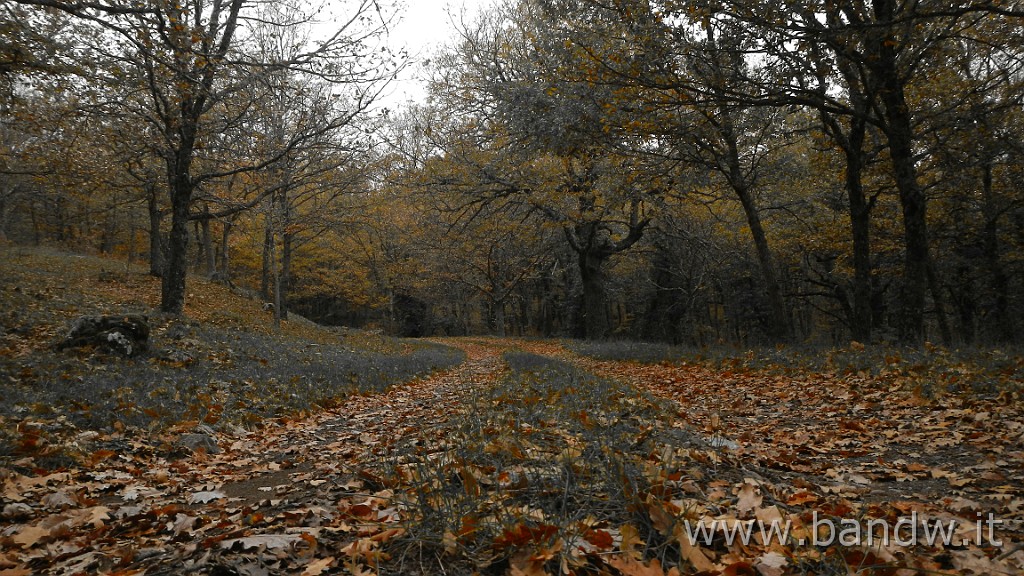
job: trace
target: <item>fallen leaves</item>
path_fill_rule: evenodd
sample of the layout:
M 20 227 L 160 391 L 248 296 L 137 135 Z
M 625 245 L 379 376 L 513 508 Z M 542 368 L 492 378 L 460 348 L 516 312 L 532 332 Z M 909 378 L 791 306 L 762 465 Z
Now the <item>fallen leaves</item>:
M 316 576 L 323 574 L 375 574 L 381 566 L 399 567 L 412 538 L 448 563 L 525 575 L 589 573 L 652 576 L 684 574 L 775 576 L 877 566 L 876 573 L 1016 573 L 1024 568 L 1019 525 L 996 526 L 1003 549 L 972 542 L 978 515 L 991 513 L 1008 520 L 1024 516 L 1024 426 L 1019 403 L 946 396 L 937 400 L 862 377 L 808 376 L 802 380 L 734 370 L 727 375 L 699 367 L 572 360 L 680 404 L 675 418 L 645 423 L 647 404 L 620 399 L 626 416 L 616 420 L 596 411 L 565 408 L 574 422 L 545 419 L 481 431 L 480 460 L 452 458 L 454 439 L 442 425 L 453 413 L 458 388 L 477 392 L 501 372 L 498 344 L 463 342 L 470 361 L 457 372 L 417 381 L 380 395 L 355 398 L 331 411 L 268 422 L 259 432 L 219 433 L 220 454 L 191 454 L 171 459 L 154 446 L 173 443 L 173 435 L 152 441 L 121 431 L 89 436 L 83 467 L 40 476 L 3 473 L 0 536 L 0 576 L 36 573 L 41 565 L 52 571 L 130 574 L 174 566 L 210 572 L 217 566 Z M 635 450 L 624 456 L 636 474 L 621 486 L 637 503 L 628 516 L 595 516 L 583 510 L 501 503 L 517 496 L 554 499 L 551 492 L 590 489 L 579 461 L 599 455 L 582 440 L 584 433 L 598 439 L 625 424 L 636 425 Z M 911 514 L 964 522 L 956 537 L 972 539 L 967 545 L 876 548 L 807 545 L 815 535 L 812 518 L 897 519 Z M 413 501 L 416 494 L 468 503 L 436 534 L 415 531 L 424 521 Z M 539 386 L 520 402 L 514 397 L 495 399 L 493 410 L 536 409 L 573 401 L 569 393 L 545 391 Z M 429 479 L 394 454 L 410 454 L 436 464 L 437 478 Z M 745 529 L 789 525 L 787 538 L 738 537 Z M 533 341 L 517 345 L 548 356 L 569 357 L 557 343 Z M 704 532 L 708 539 L 688 539 L 684 524 Z M 610 497 L 599 493 L 586 504 L 598 510 Z M 499 524 L 494 508 L 510 513 Z
M 424 434 L 423 420 L 442 421 L 436 396 L 449 388 L 484 379 L 501 367 L 494 348 L 472 347 L 472 361 L 456 372 L 443 373 L 399 386 L 379 395 L 354 397 L 336 409 L 301 418 L 280 418 L 253 432 L 228 428 L 215 439 L 224 449 L 219 455 L 208 451 L 175 455 L 160 447 L 173 445 L 182 431 L 195 428 L 187 424 L 152 437 L 137 437 L 125 427 L 106 433 L 75 434 L 96 447 L 82 456 L 82 468 L 37 476 L 19 474 L 0 469 L 0 571 L 37 574 L 41 566 L 48 573 L 142 573 L 157 566 L 208 572 L 216 566 L 245 573 L 332 574 L 338 572 L 376 574 L 375 566 L 390 557 L 384 549 L 405 533 L 400 524 L 406 521 L 392 491 L 379 487 L 380 479 L 365 464 L 397 439 Z
M 296 544 L 304 541 L 300 534 L 259 534 L 245 537 L 220 541 L 220 547 L 226 549 L 244 550 L 259 549 L 265 548 L 270 550 L 290 548 Z
M 206 504 L 218 500 L 227 498 L 227 496 L 224 492 L 217 490 L 211 491 L 202 491 L 191 494 L 189 498 L 189 504 Z

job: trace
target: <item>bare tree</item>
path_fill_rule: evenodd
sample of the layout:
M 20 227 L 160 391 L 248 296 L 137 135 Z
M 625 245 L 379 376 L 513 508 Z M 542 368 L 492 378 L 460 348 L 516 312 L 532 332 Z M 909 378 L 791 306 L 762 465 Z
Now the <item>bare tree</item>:
M 91 26 L 94 34 L 82 36 L 70 46 L 90 80 L 90 88 L 102 87 L 97 96 L 106 105 L 128 102 L 130 113 L 151 127 L 158 138 L 154 146 L 165 167 L 171 219 L 162 279 L 161 310 L 181 314 L 185 301 L 185 280 L 188 261 L 188 225 L 198 190 L 214 181 L 245 172 L 257 172 L 277 164 L 306 143 L 320 139 L 348 125 L 364 113 L 397 69 L 389 52 L 380 50 L 390 19 L 375 0 L 357 0 L 332 22 L 333 31 L 322 37 L 299 35 L 300 43 L 286 54 L 268 54 L 255 48 L 260 35 L 285 37 L 287 31 L 312 26 L 318 7 L 294 2 L 276 6 L 272 13 L 244 0 L 193 0 L 189 2 L 87 2 L 69 3 L 46 0 L 16 0 L 19 4 L 70 14 Z M 236 132 L 242 121 L 259 103 L 260 90 L 253 89 L 265 76 L 283 73 L 317 79 L 334 87 L 331 112 L 315 123 L 296 125 L 276 146 L 229 166 L 220 161 L 217 135 Z M 261 136 L 247 133 L 239 144 Z

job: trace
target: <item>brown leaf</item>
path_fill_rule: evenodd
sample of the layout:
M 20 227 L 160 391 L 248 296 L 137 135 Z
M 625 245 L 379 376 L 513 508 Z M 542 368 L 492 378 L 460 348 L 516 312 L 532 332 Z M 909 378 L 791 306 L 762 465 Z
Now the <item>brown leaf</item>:
M 509 558 L 509 572 L 510 576 L 549 576 L 549 574 L 544 568 L 544 560 L 535 558 L 529 551 L 524 550 Z
M 603 551 L 611 549 L 614 544 L 614 540 L 611 534 L 605 530 L 596 529 L 587 531 L 583 534 L 584 539 L 596 548 Z
M 50 536 L 51 530 L 37 526 L 29 526 L 24 528 L 12 537 L 13 542 L 23 548 L 30 548 L 34 546 Z
M 631 558 L 619 556 L 611 556 L 604 559 L 606 563 L 617 570 L 624 576 L 679 576 L 679 571 L 675 568 L 670 569 L 667 573 L 664 571 L 658 559 L 651 560 L 650 564 L 646 565 L 639 561 Z
M 316 560 L 307 565 L 303 571 L 301 576 L 319 576 L 331 566 L 336 559 L 332 556 Z
M 760 557 L 754 565 L 761 576 L 782 576 L 785 572 L 785 568 L 788 563 L 785 556 L 777 552 L 770 552 Z
M 683 557 L 699 572 L 709 572 L 715 570 L 715 565 L 703 552 L 700 546 L 690 542 L 690 540 L 685 534 L 681 534 L 678 539 Z
M 282 549 L 290 547 L 302 540 L 301 535 L 291 534 L 261 534 L 240 538 L 221 541 L 220 546 L 225 549 L 231 549 L 237 545 L 243 550 L 253 549 L 263 547 L 270 549 Z
M 635 549 L 645 547 L 645 542 L 641 539 L 637 528 L 630 524 L 626 524 L 620 527 L 620 532 L 622 539 L 620 545 L 620 549 L 624 556 L 639 559 L 642 553 Z
M 738 497 L 736 508 L 740 515 L 748 513 L 761 506 L 764 499 L 759 487 L 749 482 L 744 482 L 736 493 Z
M 520 523 L 514 527 L 505 531 L 494 540 L 494 545 L 500 548 L 505 547 L 518 547 L 529 543 L 542 544 L 551 539 L 558 531 L 558 527 L 546 524 L 540 524 L 536 527 L 527 525 Z

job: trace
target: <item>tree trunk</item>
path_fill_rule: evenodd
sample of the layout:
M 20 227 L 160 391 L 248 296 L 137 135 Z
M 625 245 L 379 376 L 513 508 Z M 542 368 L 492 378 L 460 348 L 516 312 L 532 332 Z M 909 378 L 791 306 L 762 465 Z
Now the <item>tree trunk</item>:
M 580 314 L 586 339 L 591 340 L 605 338 L 609 332 L 609 323 L 607 313 L 604 265 L 607 259 L 592 250 L 587 250 L 579 253 L 579 263 L 582 286 L 582 296 Z
M 208 277 L 216 271 L 216 254 L 214 246 L 208 207 L 204 210 L 206 215 L 201 221 L 201 235 L 203 246 L 203 253 L 205 257 L 204 261 L 205 265 L 205 273 Z
M 192 186 L 186 171 L 171 174 L 171 229 L 169 234 L 166 259 L 162 279 L 161 311 L 179 315 L 183 313 L 186 293 L 186 281 L 188 261 L 189 213 L 192 194 Z
M 280 287 L 279 304 L 281 317 L 287 320 L 287 294 L 291 292 L 292 278 L 293 235 L 289 233 L 282 233 L 282 255 L 280 279 Z
M 772 256 L 765 232 L 760 218 L 759 211 L 749 190 L 745 186 L 734 185 L 734 190 L 740 200 L 750 229 L 770 307 L 769 313 L 771 325 L 767 330 L 770 337 L 777 342 L 785 342 L 791 340 L 792 336 L 790 324 L 781 287 L 778 281 Z
M 116 197 L 110 199 L 110 205 L 108 208 L 108 217 L 102 227 L 99 250 L 100 254 L 109 254 L 113 252 L 116 245 L 119 225 L 119 220 L 118 215 L 120 211 L 116 209 Z
M 279 329 L 281 326 L 282 317 L 281 312 L 281 277 L 276 254 L 276 244 L 273 240 L 273 236 L 271 233 L 271 241 L 269 247 L 269 264 L 272 276 L 273 296 L 273 317 L 275 327 Z
M 848 316 L 852 339 L 862 343 L 870 343 L 873 329 L 871 247 L 870 230 L 873 201 L 869 201 L 864 192 L 862 177 L 866 159 L 864 147 L 868 117 L 871 107 L 868 97 L 865 93 L 861 69 L 850 61 L 846 52 L 839 46 L 834 46 L 838 64 L 838 70 L 845 82 L 853 110 L 849 120 L 848 134 L 844 134 L 841 122 L 822 108 L 823 127 L 843 150 L 845 162 L 845 186 L 847 191 L 852 244 L 852 253 L 854 273 L 853 284 L 853 300 Z M 829 27 L 839 27 L 843 25 L 838 13 L 838 6 L 833 6 L 827 13 Z M 822 86 L 827 83 L 822 76 Z
M 951 287 L 952 304 L 957 313 L 960 327 L 961 338 L 964 344 L 969 346 L 974 344 L 976 338 L 975 323 L 975 314 L 976 304 L 974 296 L 974 289 L 968 266 L 960 265 L 957 270 L 955 287 Z
M 42 238 L 41 235 L 41 226 L 39 220 L 35 202 L 30 202 L 30 214 L 33 232 L 33 245 L 37 247 L 41 245 Z
M 933 302 L 935 309 L 936 317 L 940 332 L 940 336 L 944 346 L 948 347 L 952 346 L 952 335 L 945 309 L 945 300 L 934 262 L 929 260 L 926 272 L 929 289 L 932 294 Z
M 225 280 L 230 282 L 231 275 L 230 262 L 229 243 L 230 233 L 234 223 L 230 220 L 227 220 L 223 223 L 221 239 L 220 262 L 219 269 Z
M 851 226 L 853 265 L 854 269 L 852 314 L 850 320 L 852 338 L 862 343 L 870 343 L 872 336 L 872 280 L 870 231 L 872 206 L 865 196 L 862 180 L 863 160 L 864 162 L 863 143 L 865 136 L 865 119 L 861 117 L 854 117 L 851 122 L 850 136 L 844 151 L 846 160 L 845 181 L 848 197 L 850 226 Z
M 985 263 L 991 277 L 990 284 L 994 297 L 992 313 L 995 320 L 996 340 L 1001 343 L 1012 342 L 1014 338 L 1015 328 L 1012 316 L 1009 311 L 1008 291 L 1009 287 L 1009 280 L 1001 263 L 998 229 L 999 210 L 993 188 L 991 163 L 986 163 L 983 168 L 983 210 L 985 221 L 983 232 L 983 241 L 985 256 Z
M 163 276 L 164 260 L 164 246 L 161 228 L 163 214 L 160 209 L 157 194 L 157 190 L 155 186 L 150 186 L 148 191 L 149 235 L 149 272 L 151 276 L 159 277 Z
M 897 48 L 900 44 L 893 36 L 893 31 L 881 27 L 869 43 L 866 64 L 871 73 L 874 95 L 883 105 L 883 129 L 888 142 L 894 179 L 900 198 L 904 228 L 905 255 L 901 298 L 902 312 L 898 327 L 900 341 L 907 344 L 920 344 L 924 338 L 924 317 L 925 301 L 928 285 L 929 250 L 926 214 L 926 198 L 918 182 L 913 146 L 912 115 L 905 98 L 905 81 L 897 63 Z M 874 0 L 873 5 L 877 21 L 884 26 L 894 21 L 896 8 L 894 0 Z
M 492 301 L 491 304 L 493 315 L 496 334 L 499 337 L 506 337 L 506 326 L 505 305 L 505 301 Z
M 724 175 L 740 202 L 749 226 L 754 243 L 765 291 L 768 297 L 770 326 L 766 327 L 769 337 L 776 342 L 786 342 L 792 340 L 792 332 L 785 302 L 775 268 L 772 255 L 764 228 L 760 218 L 760 212 L 750 188 L 750 183 L 742 168 L 737 137 L 731 124 L 727 119 L 719 129 L 722 140 L 726 147 L 722 159 L 726 164 Z
M 273 231 L 270 220 L 272 215 L 267 214 L 266 218 L 262 256 L 261 291 L 261 297 L 266 302 L 271 301 L 272 295 L 271 291 L 272 277 L 271 267 L 272 251 L 272 247 L 274 242 Z

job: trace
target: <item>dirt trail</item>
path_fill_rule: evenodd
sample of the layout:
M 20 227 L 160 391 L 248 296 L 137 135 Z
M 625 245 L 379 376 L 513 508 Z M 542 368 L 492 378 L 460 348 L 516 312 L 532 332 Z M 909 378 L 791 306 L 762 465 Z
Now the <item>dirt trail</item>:
M 90 468 L 37 478 L 19 477 L 4 479 L 2 496 L 10 508 L 3 521 L 17 520 L 24 528 L 0 535 L 0 572 L 6 574 L 71 574 L 116 572 L 120 574 L 245 574 L 302 573 L 328 550 L 339 551 L 378 526 L 384 542 L 388 521 L 399 519 L 396 511 L 386 509 L 387 491 L 368 470 L 370 464 L 379 464 L 391 447 L 401 443 L 427 443 L 441 435 L 440 426 L 457 411 L 464 393 L 497 377 L 504 368 L 500 353 L 510 344 L 462 339 L 444 341 L 466 351 L 466 360 L 456 368 L 397 386 L 381 394 L 351 397 L 336 408 L 299 419 L 279 419 L 254 432 L 216 436 L 219 453 L 199 452 L 180 459 L 167 458 L 141 440 L 121 439 L 122 450 Z
M 647 365 L 582 358 L 556 342 L 464 337 L 439 341 L 465 350 L 466 360 L 457 367 L 371 395 L 351 397 L 333 408 L 306 417 L 275 419 L 257 431 L 216 435 L 217 453 L 176 454 L 146 437 L 117 436 L 110 451 L 97 451 L 89 467 L 44 476 L 1 478 L 0 576 L 100 574 L 145 575 L 197 574 L 230 575 L 369 573 L 364 568 L 388 562 L 388 543 L 402 534 L 407 511 L 400 502 L 406 478 L 397 479 L 395 453 L 432 457 L 446 441 L 447 424 L 460 414 L 467 396 L 498 379 L 507 368 L 501 354 L 513 348 L 570 362 L 592 373 L 620 380 L 679 404 L 673 425 L 723 443 L 684 450 L 695 462 L 717 462 L 717 474 L 680 478 L 679 488 L 700 497 L 695 506 L 736 513 L 741 501 L 747 509 L 784 511 L 790 519 L 813 512 L 894 517 L 912 512 L 950 518 L 992 511 L 1004 518 L 1020 518 L 1023 438 L 1019 406 L 953 398 L 927 403 L 914 396 L 895 396 L 889 386 L 809 375 L 794 378 L 681 365 Z M 923 570 L 1007 574 L 1006 565 L 1023 566 L 1019 524 L 1004 525 L 999 535 L 1012 544 L 996 551 L 964 546 L 942 555 L 899 558 Z M 764 550 L 741 557 L 719 547 L 706 558 L 689 555 L 687 562 L 737 567 Z M 817 550 L 800 550 L 802 560 L 818 562 Z M 662 503 L 648 498 L 653 524 Z M 723 480 L 730 465 L 736 477 Z M 658 451 L 638 455 L 645 462 Z M 390 559 L 407 568 L 403 558 Z

